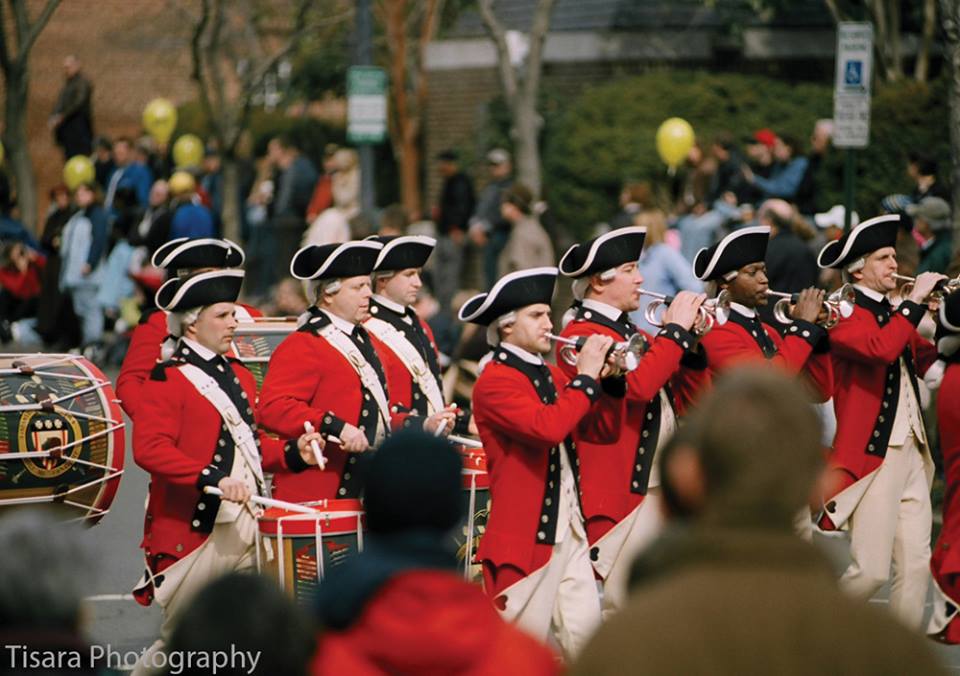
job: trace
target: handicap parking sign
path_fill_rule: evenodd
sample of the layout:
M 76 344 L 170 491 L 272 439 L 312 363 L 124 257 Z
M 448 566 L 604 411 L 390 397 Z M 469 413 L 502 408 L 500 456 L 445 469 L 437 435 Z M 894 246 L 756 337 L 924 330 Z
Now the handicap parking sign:
M 859 60 L 848 60 L 845 65 L 844 74 L 844 84 L 847 86 L 861 87 L 863 84 L 862 80 L 863 76 L 863 62 Z

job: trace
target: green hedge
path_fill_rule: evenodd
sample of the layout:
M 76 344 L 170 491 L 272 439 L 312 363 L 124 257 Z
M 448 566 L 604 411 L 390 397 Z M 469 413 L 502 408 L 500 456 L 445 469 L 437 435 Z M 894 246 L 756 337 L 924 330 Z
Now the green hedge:
M 688 120 L 704 143 L 723 130 L 740 137 L 764 126 L 808 140 L 815 120 L 832 116 L 832 84 L 792 83 L 760 76 L 670 70 L 652 72 L 587 88 L 557 118 L 549 119 L 543 137 L 544 192 L 558 217 L 575 234 L 584 235 L 593 223 L 606 220 L 617 210 L 617 197 L 624 180 L 649 180 L 661 195 L 669 193 L 670 179 L 655 149 L 655 132 L 662 120 L 676 115 Z M 949 158 L 947 88 L 943 79 L 927 85 L 910 82 L 881 86 L 874 96 L 870 147 L 857 154 L 857 207 L 862 216 L 875 214 L 882 195 L 911 189 L 904 170 L 909 150 L 922 150 L 938 157 L 943 177 L 948 176 Z M 833 151 L 823 174 L 834 178 L 822 187 L 826 205 L 842 201 L 842 152 Z

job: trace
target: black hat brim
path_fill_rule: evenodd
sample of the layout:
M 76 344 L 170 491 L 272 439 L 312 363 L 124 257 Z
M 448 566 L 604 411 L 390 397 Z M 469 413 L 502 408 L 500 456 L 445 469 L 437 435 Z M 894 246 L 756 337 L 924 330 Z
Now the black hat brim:
M 702 281 L 714 280 L 750 264 L 764 261 L 769 240 L 770 228 L 766 226 L 753 226 L 734 231 L 710 247 L 701 249 L 694 258 L 693 269 L 695 276 Z
M 423 267 L 435 248 L 436 240 L 430 237 L 421 235 L 406 235 L 390 237 L 372 237 L 365 240 L 379 242 L 384 246 L 379 252 L 373 268 L 374 272 L 389 272 Z
M 900 214 L 885 214 L 862 222 L 845 234 L 838 240 L 830 242 L 821 249 L 817 261 L 820 268 L 843 268 L 862 257 L 885 247 L 895 247 L 901 218 Z
M 225 269 L 205 272 L 182 278 L 169 279 L 157 292 L 155 299 L 157 307 L 168 312 L 180 312 L 221 302 L 237 302 L 243 282 L 245 272 L 235 269 Z
M 309 280 L 345 278 L 371 274 L 378 255 L 383 245 L 378 242 L 366 240 L 336 244 L 318 245 L 309 245 L 296 252 L 290 264 L 291 273 L 296 279 Z
M 646 227 L 632 226 L 611 231 L 584 243 L 571 246 L 564 255 L 559 264 L 560 273 L 567 277 L 579 278 L 603 272 L 615 268 L 626 263 L 638 261 L 644 244 Z
M 469 322 L 481 325 L 488 325 L 500 317 L 512 311 L 538 303 L 551 304 L 559 270 L 554 267 L 540 267 L 510 273 L 499 280 L 488 293 L 479 294 L 471 298 L 462 306 L 458 315 L 461 321 Z
M 244 264 L 245 256 L 241 247 L 228 239 L 202 238 L 198 239 L 178 238 L 166 243 L 157 249 L 151 260 L 152 265 L 159 268 L 172 269 L 227 268 L 238 267 Z

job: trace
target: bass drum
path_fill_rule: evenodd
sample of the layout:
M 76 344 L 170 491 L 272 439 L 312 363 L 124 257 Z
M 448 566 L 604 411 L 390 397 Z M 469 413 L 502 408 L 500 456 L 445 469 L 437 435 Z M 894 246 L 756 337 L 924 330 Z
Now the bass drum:
M 453 538 L 457 548 L 457 558 L 462 568 L 464 578 L 471 581 L 479 581 L 481 577 L 480 567 L 475 560 L 475 555 L 486 526 L 490 508 L 489 483 L 486 456 L 482 448 L 459 446 L 463 463 L 462 476 L 462 500 L 464 517 Z
M 297 329 L 297 318 L 281 317 L 252 317 L 238 322 L 233 341 L 233 351 L 236 356 L 254 375 L 259 392 L 267 371 L 269 361 L 273 353 L 282 341 L 291 333 Z
M 123 470 L 125 450 L 124 423 L 112 385 L 98 368 L 81 356 L 54 354 L 0 354 L 0 507 L 42 503 L 57 503 L 69 507 L 76 519 L 91 525 L 96 523 L 107 513 L 116 493 Z

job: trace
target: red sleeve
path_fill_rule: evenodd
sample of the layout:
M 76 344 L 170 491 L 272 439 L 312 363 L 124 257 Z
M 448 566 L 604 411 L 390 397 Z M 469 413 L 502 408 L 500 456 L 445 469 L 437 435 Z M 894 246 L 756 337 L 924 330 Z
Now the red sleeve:
M 710 369 L 715 372 L 720 372 L 724 371 L 740 362 L 758 359 L 759 350 L 750 336 L 740 327 L 731 322 L 722 326 L 716 327 L 702 337 L 701 342 L 705 349 Z
M 806 373 L 817 394 L 815 401 L 823 403 L 830 399 L 833 395 L 835 387 L 834 374 L 832 360 L 829 352 L 820 354 L 812 354 L 807 362 L 806 369 Z
M 922 378 L 926 372 L 938 358 L 938 352 L 934 343 L 923 337 L 915 331 L 912 342 L 913 351 L 915 356 L 916 370 L 917 375 Z
M 137 422 L 134 426 L 133 442 L 133 453 L 136 463 L 149 473 L 162 476 L 172 483 L 183 485 L 196 485 L 202 470 L 206 467 L 205 463 L 182 452 L 179 447 L 183 425 L 187 418 L 182 408 L 183 397 L 177 395 L 183 386 L 183 378 L 173 369 L 168 369 L 166 381 L 149 380 L 143 384 Z
M 321 420 L 326 411 L 311 405 L 324 369 L 320 353 L 310 344 L 314 339 L 312 335 L 296 331 L 286 338 L 277 348 L 271 357 L 260 395 L 258 411 L 259 418 L 267 429 L 286 438 L 297 438 L 302 434 L 304 421 L 310 421 L 316 429 L 321 430 Z
M 557 382 L 558 397 L 554 404 L 546 404 L 540 401 L 533 388 L 518 371 L 515 376 L 510 367 L 491 364 L 487 368 L 497 369 L 478 380 L 474 392 L 474 413 L 487 424 L 508 436 L 521 439 L 530 447 L 554 446 L 560 443 L 575 430 L 591 408 L 591 397 L 598 397 L 601 389 L 596 381 L 586 376 L 578 376 L 564 386 Z
M 885 326 L 880 327 L 867 309 L 857 307 L 851 317 L 841 320 L 830 332 L 831 349 L 835 357 L 867 364 L 889 364 L 896 361 L 907 345 L 916 334 L 915 327 L 922 318 L 922 307 L 909 301 L 903 301 Z
M 134 329 L 129 346 L 116 382 L 116 391 L 123 409 L 131 419 L 135 419 L 142 397 L 142 389 L 160 355 L 161 344 L 167 335 L 165 313 L 158 311 Z

